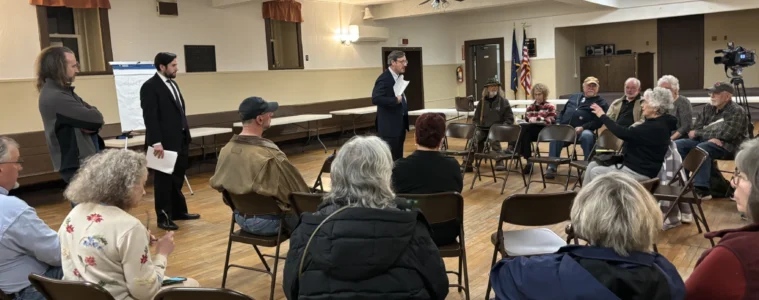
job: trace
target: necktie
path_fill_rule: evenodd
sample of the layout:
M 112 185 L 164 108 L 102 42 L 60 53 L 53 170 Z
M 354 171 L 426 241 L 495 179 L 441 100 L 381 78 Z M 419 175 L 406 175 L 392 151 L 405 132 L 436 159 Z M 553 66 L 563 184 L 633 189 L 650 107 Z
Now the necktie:
M 184 130 L 188 128 L 188 123 L 186 117 L 184 113 L 184 108 L 182 105 L 181 99 L 180 99 L 178 91 L 177 91 L 175 83 L 170 79 L 166 80 L 172 88 L 172 90 L 176 103 L 180 109 L 180 110 L 182 117 L 183 128 L 182 129 Z
M 171 87 L 173 92 L 174 98 L 177 104 L 184 113 L 184 108 L 182 105 L 181 98 L 180 100 L 179 94 L 174 83 L 171 79 L 168 79 L 167 81 Z

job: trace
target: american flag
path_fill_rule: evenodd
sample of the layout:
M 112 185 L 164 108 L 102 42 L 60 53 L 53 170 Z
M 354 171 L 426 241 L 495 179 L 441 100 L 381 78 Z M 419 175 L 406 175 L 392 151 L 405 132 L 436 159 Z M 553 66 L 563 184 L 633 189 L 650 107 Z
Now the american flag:
M 523 41 L 521 66 L 520 83 L 523 88 L 524 88 L 526 96 L 531 96 L 531 71 L 529 53 L 527 45 L 526 30 L 523 29 Z

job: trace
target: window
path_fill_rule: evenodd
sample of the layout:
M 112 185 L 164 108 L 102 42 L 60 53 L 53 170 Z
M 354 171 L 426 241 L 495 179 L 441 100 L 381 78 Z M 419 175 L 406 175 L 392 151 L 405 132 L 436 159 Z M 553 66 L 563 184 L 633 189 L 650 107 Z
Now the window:
M 80 65 L 80 75 L 110 74 L 112 71 L 108 62 L 113 60 L 110 39 L 110 33 L 107 9 L 75 9 L 64 7 L 53 7 L 37 6 L 37 13 L 40 32 L 40 42 L 43 49 L 49 46 L 66 46 L 73 51 Z
M 266 26 L 267 49 L 269 68 L 271 70 L 294 69 L 303 69 L 303 63 L 301 29 L 301 24 L 296 22 L 291 22 L 268 19 L 265 19 Z

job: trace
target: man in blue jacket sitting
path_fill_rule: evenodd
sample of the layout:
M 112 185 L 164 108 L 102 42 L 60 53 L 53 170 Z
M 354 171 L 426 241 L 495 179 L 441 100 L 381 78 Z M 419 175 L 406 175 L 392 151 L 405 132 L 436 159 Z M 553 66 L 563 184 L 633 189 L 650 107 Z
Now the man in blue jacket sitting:
M 578 93 L 571 96 L 563 108 L 557 119 L 560 125 L 569 125 L 575 128 L 577 135 L 577 139 L 582 149 L 585 160 L 588 160 L 595 143 L 595 137 L 593 132 L 602 126 L 599 118 L 594 115 L 590 107 L 594 103 L 602 107 L 604 111 L 608 111 L 608 105 L 605 100 L 598 95 L 600 85 L 598 79 L 592 76 L 585 79 L 583 83 L 583 93 Z M 551 142 L 549 146 L 549 155 L 552 157 L 560 157 L 562 149 L 566 146 L 563 142 Z M 554 179 L 556 172 L 556 165 L 549 165 L 545 178 L 550 179 Z

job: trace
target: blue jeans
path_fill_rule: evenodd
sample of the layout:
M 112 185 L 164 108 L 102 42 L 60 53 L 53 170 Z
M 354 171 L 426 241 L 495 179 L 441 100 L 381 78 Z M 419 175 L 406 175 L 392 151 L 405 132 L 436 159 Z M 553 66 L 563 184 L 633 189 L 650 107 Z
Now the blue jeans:
M 45 300 L 45 297 L 41 294 L 31 285 L 14 294 L 16 300 Z M 63 272 L 61 267 L 52 267 L 51 265 L 43 275 L 48 278 L 60 280 L 63 276 Z
M 242 230 L 251 234 L 265 236 L 276 236 L 278 232 L 280 221 L 275 215 L 263 215 L 253 216 L 246 218 L 235 211 L 234 215 L 236 223 L 240 226 Z M 298 222 L 298 216 L 293 213 L 285 215 L 285 225 L 291 231 L 294 229 Z
M 679 153 L 684 160 L 688 153 L 692 150 L 697 147 L 708 153 L 707 159 L 703 164 L 698 172 L 694 175 L 694 185 L 697 187 L 708 190 L 710 185 L 710 178 L 712 163 L 712 159 L 719 159 L 726 156 L 730 153 L 723 148 L 713 143 L 707 142 L 701 142 L 691 139 L 680 139 L 675 141 L 676 146 Z
M 578 139 L 580 145 L 582 150 L 583 150 L 584 160 L 588 160 L 593 148 L 595 144 L 595 137 L 592 131 L 588 130 L 583 130 Z M 553 141 L 549 143 L 549 157 L 560 157 L 562 150 L 566 145 L 566 143 L 558 141 Z M 556 170 L 557 165 L 549 165 L 549 169 Z

